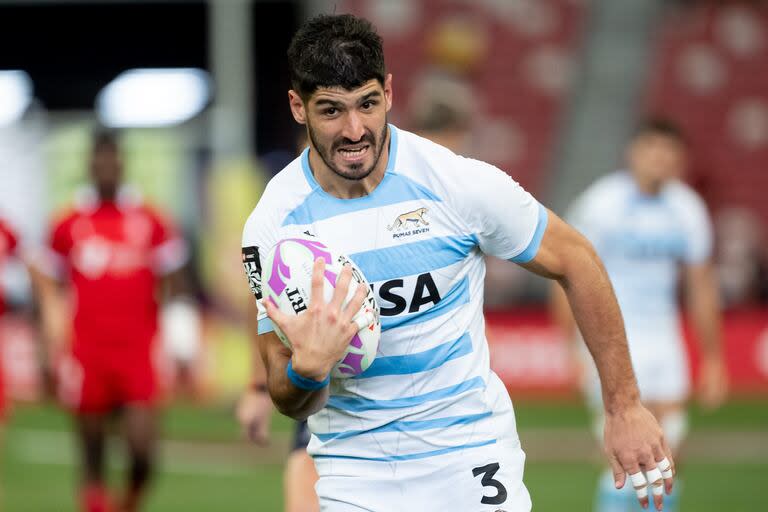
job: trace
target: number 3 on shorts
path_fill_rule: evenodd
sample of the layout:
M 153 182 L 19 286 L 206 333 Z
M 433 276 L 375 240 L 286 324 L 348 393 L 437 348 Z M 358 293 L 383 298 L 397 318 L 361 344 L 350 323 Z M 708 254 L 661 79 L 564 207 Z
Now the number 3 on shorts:
M 472 471 L 473 476 L 476 477 L 482 474 L 481 483 L 483 487 L 494 487 L 497 492 L 495 496 L 484 496 L 481 500 L 482 504 L 498 505 L 504 503 L 507 497 L 507 491 L 501 482 L 493 478 L 501 466 L 497 463 L 492 463 L 481 467 L 474 468 Z

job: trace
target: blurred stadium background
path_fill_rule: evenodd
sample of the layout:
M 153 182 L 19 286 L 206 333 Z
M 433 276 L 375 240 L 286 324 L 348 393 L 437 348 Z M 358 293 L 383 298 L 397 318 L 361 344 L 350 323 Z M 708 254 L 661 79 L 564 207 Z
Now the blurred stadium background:
M 394 124 L 412 128 L 428 106 L 447 105 L 467 118 L 461 141 L 465 153 L 498 164 L 559 214 L 592 179 L 620 166 L 622 146 L 638 118 L 650 113 L 667 115 L 684 126 L 692 143 L 693 165 L 687 180 L 704 196 L 716 224 L 716 259 L 725 314 L 726 355 L 733 395 L 726 407 L 709 414 L 692 405 L 692 430 L 685 457 L 683 511 L 764 511 L 768 464 L 768 243 L 768 4 L 760 1 L 632 0 L 503 0 L 107 1 L 4 0 L 0 1 L 0 212 L 19 229 L 28 246 L 41 242 L 50 214 L 68 202 L 85 177 L 91 129 L 97 123 L 123 128 L 128 179 L 150 199 L 173 214 L 194 246 L 193 268 L 198 298 L 205 312 L 204 345 L 196 364 L 201 396 L 169 403 L 165 422 L 161 472 L 147 511 L 281 511 L 281 466 L 288 449 L 291 421 L 276 417 L 272 445 L 259 449 L 244 444 L 233 417 L 233 402 L 248 379 L 249 356 L 243 308 L 249 297 L 240 262 L 239 241 L 242 224 L 270 176 L 293 157 L 298 132 L 286 106 L 288 84 L 285 48 L 303 18 L 319 12 L 352 12 L 371 19 L 384 37 L 387 61 L 395 81 Z M 493 366 L 511 390 L 528 459 L 526 478 L 537 511 L 588 510 L 602 456 L 589 435 L 588 418 L 574 385 L 566 344 L 547 317 L 545 284 L 512 265 L 490 261 L 486 297 Z M 1 354 L 15 408 L 7 426 L 0 468 L 1 511 L 74 511 L 75 464 L 67 417 L 46 398 L 37 365 L 37 344 L 27 280 L 20 266 L 8 263 L 2 273 L 10 310 L 0 323 Z

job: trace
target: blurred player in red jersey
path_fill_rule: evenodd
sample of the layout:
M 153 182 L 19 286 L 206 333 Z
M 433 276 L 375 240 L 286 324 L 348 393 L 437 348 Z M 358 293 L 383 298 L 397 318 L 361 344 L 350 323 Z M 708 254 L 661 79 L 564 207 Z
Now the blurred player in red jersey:
M 158 286 L 165 284 L 171 296 L 178 285 L 181 268 L 187 260 L 187 245 L 168 222 L 121 186 L 123 172 L 118 143 L 114 132 L 98 132 L 95 137 L 89 169 L 94 189 L 68 213 L 55 222 L 49 240 L 50 258 L 39 271 L 48 277 L 41 288 L 41 308 L 49 337 L 57 335 L 50 324 L 55 323 L 57 284 L 51 277 L 55 277 L 65 284 L 72 303 L 72 323 L 64 336 L 69 338 L 69 353 L 61 359 L 58 386 L 59 398 L 74 412 L 83 466 L 81 504 L 85 512 L 131 512 L 138 509 L 151 475 L 157 425 L 158 377 L 154 368 L 155 340 L 158 330 Z M 110 413 L 121 412 L 122 428 L 130 457 L 127 487 L 114 509 L 110 505 L 104 482 L 104 444 Z
M 10 255 L 14 254 L 18 244 L 18 239 L 14 232 L 7 223 L 0 219 L 0 267 Z M 2 426 L 6 413 L 6 405 L 5 388 L 3 378 L 3 372 L 2 359 L 0 356 L 0 441 L 2 441 Z M 1 319 L 5 311 L 5 305 L 2 290 L 0 290 L 0 317 Z M 2 340 L 0 340 L 0 347 L 2 347 Z M 0 350 L 1 355 L 3 350 Z

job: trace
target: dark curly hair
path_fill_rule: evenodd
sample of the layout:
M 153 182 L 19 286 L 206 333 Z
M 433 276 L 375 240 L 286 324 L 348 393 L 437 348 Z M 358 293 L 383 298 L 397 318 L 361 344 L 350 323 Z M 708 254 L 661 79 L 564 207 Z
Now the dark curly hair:
M 364 19 L 348 14 L 341 15 L 321 15 L 311 18 L 301 26 L 294 36 L 288 50 L 288 57 L 292 87 L 305 101 L 320 87 L 340 87 L 347 90 L 355 89 L 373 78 L 384 84 L 385 68 L 382 40 L 371 23 Z

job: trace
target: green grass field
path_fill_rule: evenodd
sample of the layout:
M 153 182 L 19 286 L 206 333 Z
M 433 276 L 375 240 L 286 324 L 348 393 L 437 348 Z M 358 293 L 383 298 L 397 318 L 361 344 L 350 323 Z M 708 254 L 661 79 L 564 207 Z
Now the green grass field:
M 167 411 L 164 418 L 164 439 L 158 478 L 146 508 L 147 512 L 277 512 L 281 510 L 281 463 L 288 449 L 291 421 L 281 417 L 275 417 L 272 445 L 259 450 L 241 441 L 229 406 L 198 408 L 175 406 Z M 682 471 L 686 489 L 681 502 L 683 511 L 710 512 L 726 510 L 732 512 L 764 510 L 768 470 L 768 400 L 751 400 L 732 403 L 714 414 L 705 414 L 693 408 L 690 449 Z M 516 405 L 521 438 L 529 456 L 525 477 L 537 511 L 590 511 L 595 478 L 601 470 L 599 453 L 587 434 L 588 414 L 578 403 L 520 403 Z M 2 487 L 2 512 L 67 512 L 76 510 L 74 494 L 77 470 L 68 417 L 52 407 L 18 407 L 6 428 L 0 479 Z M 111 445 L 111 482 L 117 486 L 123 464 L 120 444 Z

